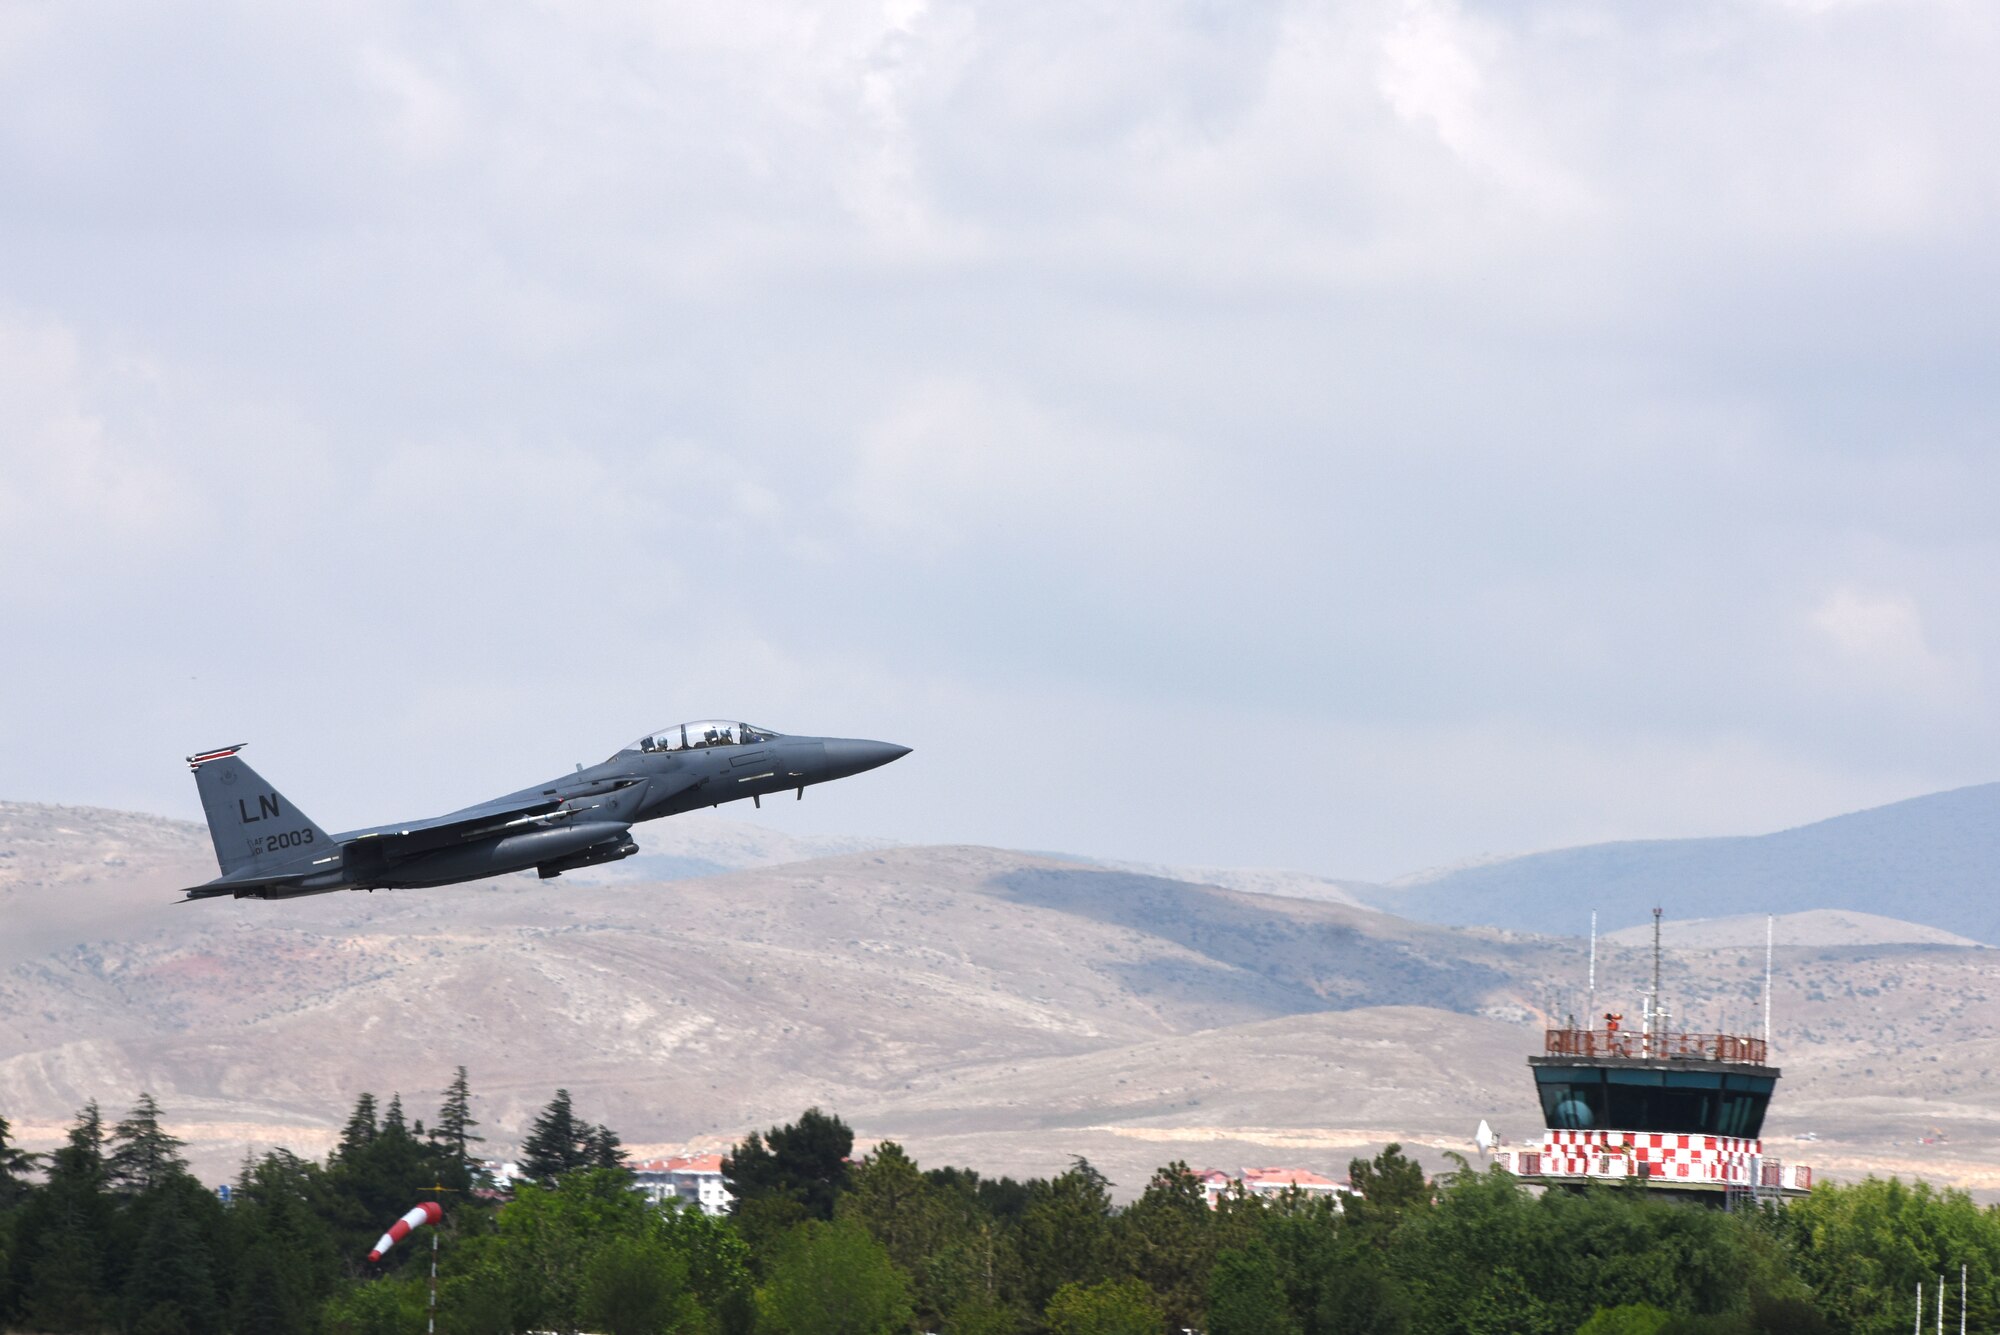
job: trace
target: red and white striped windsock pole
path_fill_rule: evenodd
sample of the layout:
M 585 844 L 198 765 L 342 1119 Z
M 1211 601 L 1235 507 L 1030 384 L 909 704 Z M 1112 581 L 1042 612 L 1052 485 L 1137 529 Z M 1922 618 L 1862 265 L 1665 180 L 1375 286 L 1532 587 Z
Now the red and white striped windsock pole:
M 428 1224 L 434 1227 L 442 1221 L 442 1209 L 436 1201 L 426 1201 L 406 1213 L 379 1239 L 367 1258 L 371 1263 L 376 1262 L 398 1242 L 407 1236 L 414 1228 Z

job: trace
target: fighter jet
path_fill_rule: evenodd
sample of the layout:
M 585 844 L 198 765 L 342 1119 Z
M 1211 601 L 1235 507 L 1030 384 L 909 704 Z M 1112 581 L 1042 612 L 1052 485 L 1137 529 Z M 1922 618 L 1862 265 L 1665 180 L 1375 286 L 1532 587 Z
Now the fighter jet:
M 328 835 L 239 758 L 242 743 L 189 756 L 222 875 L 183 892 L 186 900 L 219 897 L 277 899 L 342 890 L 439 886 L 536 868 L 542 878 L 631 856 L 639 850 L 629 831 L 638 822 L 738 800 L 792 791 L 876 768 L 909 753 L 909 748 L 880 741 L 788 736 L 739 722 L 700 721 L 649 733 L 600 763 L 545 783 L 435 818 Z

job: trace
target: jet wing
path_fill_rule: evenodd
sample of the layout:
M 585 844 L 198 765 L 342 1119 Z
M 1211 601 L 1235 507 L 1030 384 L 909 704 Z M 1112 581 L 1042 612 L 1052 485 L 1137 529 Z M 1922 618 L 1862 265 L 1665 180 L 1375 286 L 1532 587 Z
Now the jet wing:
M 500 834 L 512 828 L 585 813 L 593 804 L 590 799 L 644 782 L 641 778 L 627 776 L 598 779 L 580 784 L 525 790 L 438 817 L 350 832 L 335 837 L 345 850 L 392 861 Z
M 564 798 L 537 793 L 531 796 L 499 799 L 442 816 L 352 832 L 335 836 L 344 848 L 379 851 L 386 858 L 397 859 L 458 844 L 497 833 L 514 824 L 523 824 L 553 815 L 564 807 Z

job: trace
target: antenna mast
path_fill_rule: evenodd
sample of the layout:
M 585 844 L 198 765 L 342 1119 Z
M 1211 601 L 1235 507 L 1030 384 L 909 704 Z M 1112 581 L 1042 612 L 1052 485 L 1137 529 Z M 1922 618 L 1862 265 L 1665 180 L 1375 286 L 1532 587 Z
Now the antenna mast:
M 1661 928 L 1662 908 L 1656 906 L 1653 911 L 1653 976 L 1645 1028 L 1648 1056 L 1653 1052 L 1652 1038 L 1657 1024 L 1660 1020 Z
M 1767 915 L 1766 965 L 1764 983 L 1764 998 L 1763 1038 L 1766 1048 L 1766 1060 L 1770 1059 L 1768 1052 L 1771 1036 L 1771 998 L 1774 927 L 1775 915 Z
M 1594 1028 L 1597 1015 L 1595 999 L 1595 970 L 1597 946 L 1597 911 L 1591 911 L 1588 980 L 1588 1000 L 1584 1025 L 1587 1030 Z

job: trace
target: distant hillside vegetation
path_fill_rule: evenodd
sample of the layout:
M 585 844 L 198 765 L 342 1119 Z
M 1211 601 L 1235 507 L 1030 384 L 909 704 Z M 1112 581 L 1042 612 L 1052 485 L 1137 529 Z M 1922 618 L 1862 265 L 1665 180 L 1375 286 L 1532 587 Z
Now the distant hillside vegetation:
M 1579 933 L 1593 908 L 1606 931 L 1645 922 L 1656 904 L 1676 919 L 1839 908 L 1888 915 L 1991 943 L 2000 943 L 2000 782 L 1933 794 L 1764 836 L 1623 842 L 1546 852 L 1468 867 L 1371 893 L 1371 901 L 1393 912 L 1439 923 L 1484 924 L 1544 932 Z

